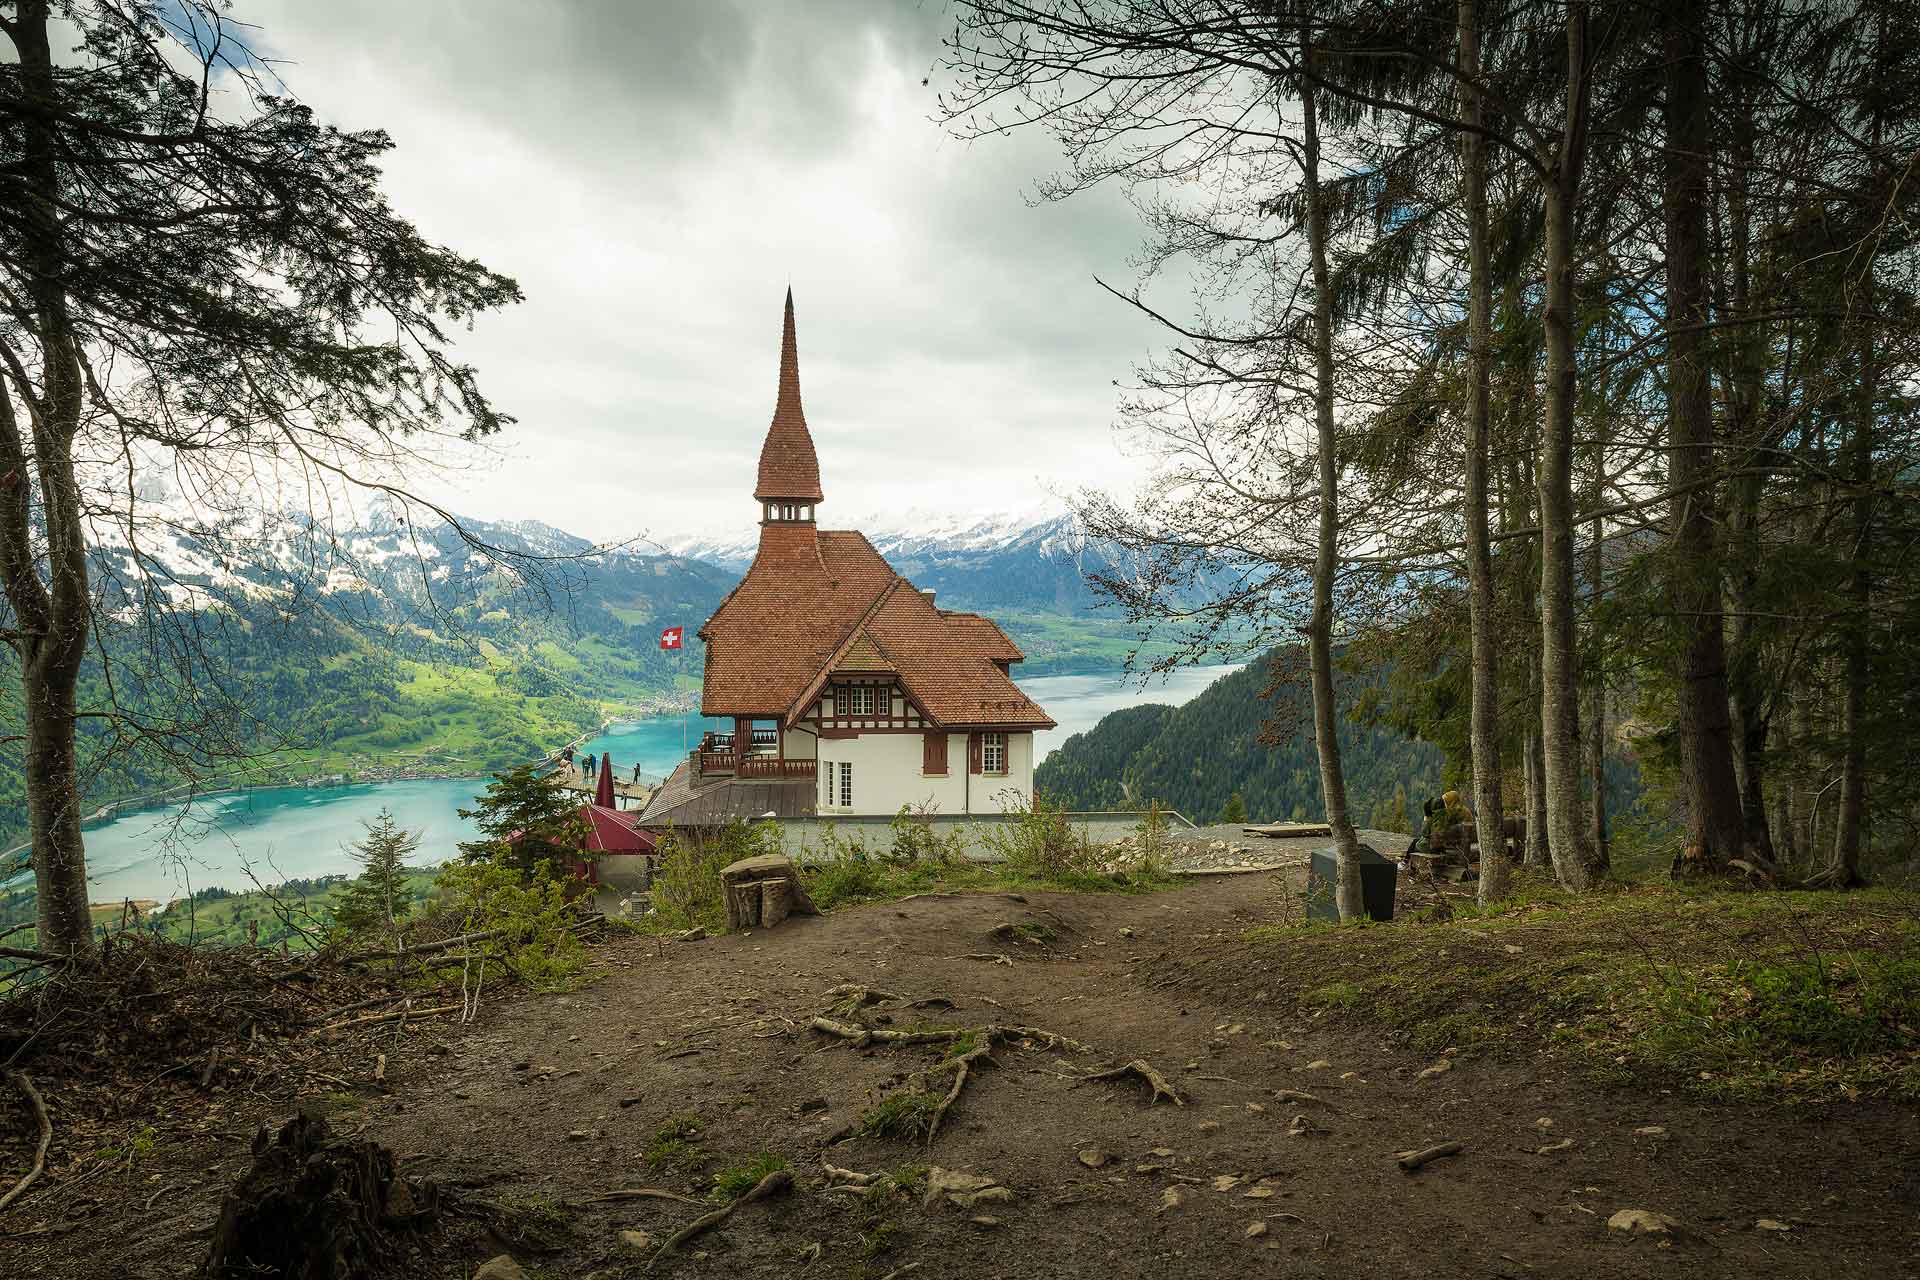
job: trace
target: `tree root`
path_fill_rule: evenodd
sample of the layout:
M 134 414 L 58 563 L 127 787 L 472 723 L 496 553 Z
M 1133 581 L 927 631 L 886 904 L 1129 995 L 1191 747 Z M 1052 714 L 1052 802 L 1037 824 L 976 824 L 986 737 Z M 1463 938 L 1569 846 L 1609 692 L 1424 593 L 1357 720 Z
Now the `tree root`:
M 0 1199 L 0 1212 L 4 1210 L 22 1195 L 44 1172 L 52 1137 L 52 1125 L 43 1099 L 25 1072 L 11 1069 L 7 1075 L 25 1097 L 38 1126 L 39 1137 L 32 1166 Z
M 1397 1158 L 1400 1166 L 1405 1172 L 1412 1172 L 1435 1160 L 1460 1154 L 1463 1150 L 1463 1142 L 1456 1140 L 1442 1143 L 1423 1150 L 1400 1153 Z
M 871 1004 L 894 1003 L 905 1003 L 906 998 L 899 994 L 858 984 L 842 984 L 829 989 L 825 994 L 829 1010 L 849 1014 L 854 1013 Z
M 1120 1079 L 1130 1076 L 1137 1077 L 1148 1085 L 1152 1092 L 1149 1101 L 1150 1106 L 1164 1097 L 1178 1106 L 1185 1106 L 1185 1099 L 1175 1087 L 1159 1072 L 1143 1059 L 1135 1059 L 1121 1066 L 1092 1074 L 1082 1078 L 1089 1081 L 1103 1081 Z
M 696 1198 L 661 1189 L 642 1187 L 610 1191 L 587 1198 L 583 1203 L 595 1203 L 618 1202 L 642 1199 L 658 1199 L 698 1205 L 708 1203 Z
M 723 1222 L 743 1204 L 767 1198 L 787 1191 L 792 1186 L 792 1174 L 787 1170 L 781 1169 L 768 1174 L 752 1188 L 724 1206 L 693 1221 L 670 1236 L 648 1262 L 646 1269 L 649 1273 L 666 1256 L 697 1235 Z
M 950 1043 L 970 1033 L 967 1029 L 947 1029 L 920 1031 L 877 1030 L 835 1020 L 824 1015 L 816 1015 L 808 1024 L 814 1029 L 833 1036 L 851 1041 L 858 1048 L 871 1043 L 892 1044 L 915 1044 Z
M 948 1091 L 930 1116 L 927 1126 L 925 1145 L 930 1148 L 949 1109 L 959 1097 L 969 1078 L 971 1065 L 983 1057 L 990 1061 L 993 1038 L 990 1034 L 982 1037 L 981 1042 L 975 1047 L 951 1061 L 954 1072 L 954 1079 Z

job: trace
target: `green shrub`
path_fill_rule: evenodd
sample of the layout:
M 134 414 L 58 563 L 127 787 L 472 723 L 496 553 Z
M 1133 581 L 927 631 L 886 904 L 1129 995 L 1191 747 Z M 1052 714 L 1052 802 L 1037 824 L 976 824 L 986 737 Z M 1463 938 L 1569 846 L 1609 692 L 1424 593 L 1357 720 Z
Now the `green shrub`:
M 570 885 L 542 865 L 529 873 L 500 861 L 449 862 L 435 882 L 437 920 L 451 933 L 500 931 L 492 944 L 503 948 L 516 978 L 536 990 L 560 990 L 572 985 L 584 966 L 584 947 L 570 928 L 579 919 L 569 903 Z
M 1007 872 L 1017 877 L 1047 881 L 1059 880 L 1075 875 L 1097 874 L 1100 870 L 1098 851 L 1085 836 L 1074 831 L 1065 812 L 1037 794 L 1030 805 L 1021 804 L 1009 810 L 1007 822 L 984 825 L 981 831 L 982 843 L 1003 861 Z

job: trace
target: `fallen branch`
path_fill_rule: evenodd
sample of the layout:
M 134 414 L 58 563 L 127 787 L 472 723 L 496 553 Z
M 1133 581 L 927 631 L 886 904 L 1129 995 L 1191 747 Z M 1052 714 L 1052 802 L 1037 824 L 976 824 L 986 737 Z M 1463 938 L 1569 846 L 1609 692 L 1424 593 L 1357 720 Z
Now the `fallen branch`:
M 1403 1171 L 1412 1172 L 1433 1161 L 1459 1154 L 1463 1151 L 1463 1142 L 1454 1139 L 1423 1150 L 1399 1153 L 1398 1162 Z
M 316 1029 L 320 1031 L 336 1031 L 360 1025 L 390 1021 L 401 1018 L 414 1016 L 423 1017 L 449 1013 L 459 1012 L 463 1006 L 457 1004 L 417 1010 L 406 1008 L 351 1019 L 345 1022 L 328 1024 Z
M 340 964 L 359 964 L 381 959 L 404 959 L 441 952 L 463 944 L 491 939 L 516 931 L 511 928 L 500 928 L 470 933 L 439 941 L 406 948 L 400 953 L 384 948 L 350 954 L 338 958 Z M 596 913 L 566 927 L 565 932 L 576 933 L 605 922 L 604 913 Z
M 768 1174 L 752 1188 L 726 1205 L 693 1221 L 670 1236 L 648 1262 L 646 1269 L 650 1273 L 660 1260 L 692 1238 L 724 1221 L 743 1204 L 767 1198 L 790 1189 L 793 1175 L 787 1170 L 781 1169 Z
M 336 1008 L 322 1015 L 320 1021 L 325 1021 L 344 1014 L 384 1004 L 392 1004 L 405 1000 L 410 1000 L 414 998 L 410 993 L 394 992 L 366 999 Z
M 0 1198 L 0 1212 L 4 1210 L 24 1193 L 44 1172 L 52 1137 L 52 1124 L 43 1099 L 25 1072 L 11 1069 L 7 1075 L 25 1097 L 38 1125 L 39 1137 L 31 1169 Z
M 699 1199 L 666 1190 L 646 1187 L 639 1187 L 606 1192 L 588 1198 L 584 1203 L 597 1203 L 618 1202 L 645 1199 L 659 1199 L 699 1205 L 708 1203 Z
M 1133 1076 L 1148 1084 L 1152 1091 L 1149 1101 L 1150 1107 L 1164 1096 L 1178 1106 L 1185 1106 L 1185 1100 L 1179 1092 L 1166 1078 L 1143 1059 L 1135 1059 L 1119 1067 L 1091 1074 L 1083 1078 L 1089 1081 L 1107 1081 Z

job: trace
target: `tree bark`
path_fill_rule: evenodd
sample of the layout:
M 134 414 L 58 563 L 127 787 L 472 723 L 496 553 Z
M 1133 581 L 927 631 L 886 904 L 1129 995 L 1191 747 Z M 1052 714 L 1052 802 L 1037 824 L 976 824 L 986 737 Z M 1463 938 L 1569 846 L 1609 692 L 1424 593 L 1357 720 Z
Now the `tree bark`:
M 1459 64 L 1464 83 L 1462 113 L 1469 128 L 1462 133 L 1464 194 L 1469 250 L 1469 392 L 1466 417 L 1465 498 L 1466 549 L 1469 583 L 1471 706 L 1470 744 L 1476 817 L 1482 836 L 1478 896 L 1483 905 L 1505 897 L 1509 877 L 1503 839 L 1502 765 L 1498 722 L 1499 666 L 1492 555 L 1489 534 L 1489 465 L 1491 413 L 1492 286 L 1488 228 L 1486 139 L 1477 130 L 1484 120 L 1482 95 L 1478 87 L 1480 35 L 1475 0 L 1460 0 L 1458 7 Z
M 1823 886 L 1845 888 L 1862 883 L 1859 867 L 1862 849 L 1866 798 L 1866 688 L 1870 675 L 1872 583 L 1869 561 L 1873 514 L 1873 445 L 1878 407 L 1878 364 L 1874 352 L 1873 325 L 1870 320 L 1863 325 L 1861 391 L 1852 441 L 1849 446 L 1852 493 L 1849 536 L 1852 568 L 1848 583 L 1848 610 L 1842 633 L 1842 772 L 1835 814 L 1835 837 L 1827 867 L 1816 879 Z M 1870 316 L 1875 304 L 1870 271 L 1862 305 Z
M 1710 139 L 1705 38 L 1698 10 L 1676 5 L 1667 9 L 1666 164 L 1665 191 L 1670 483 L 1684 492 L 1674 500 L 1669 540 L 1675 623 L 1682 636 L 1677 665 L 1677 731 L 1688 812 L 1688 841 L 1702 852 L 1709 867 L 1745 852 L 1745 829 L 1735 774 L 1720 593 L 1716 497 L 1710 482 L 1716 471 L 1713 404 L 1705 327 L 1711 318 L 1705 267 Z
M 1731 132 L 1732 162 L 1726 174 L 1730 308 L 1738 325 L 1732 340 L 1733 358 L 1726 395 L 1731 419 L 1728 435 L 1741 450 L 1741 476 L 1733 482 L 1724 584 L 1727 615 L 1725 633 L 1728 650 L 1728 698 L 1734 770 L 1748 846 L 1771 864 L 1777 861 L 1765 785 L 1768 728 L 1761 677 L 1761 652 L 1754 622 L 1761 546 L 1760 507 L 1762 492 L 1759 445 L 1775 443 L 1775 437 L 1760 441 L 1770 326 L 1755 319 L 1752 256 L 1752 212 L 1748 189 L 1754 164 L 1755 125 L 1750 85 L 1744 77 L 1737 78 Z
M 1568 57 L 1565 117 L 1557 153 L 1548 160 L 1543 192 L 1546 265 L 1544 321 L 1547 357 L 1547 402 L 1537 478 L 1541 527 L 1541 725 L 1548 846 L 1557 877 L 1568 889 L 1583 890 L 1593 886 L 1599 874 L 1582 819 L 1578 706 L 1572 479 L 1573 436 L 1578 374 L 1575 351 L 1574 272 L 1574 222 L 1587 140 L 1589 73 L 1587 62 L 1587 6 L 1585 0 L 1570 0 L 1566 26 Z
M 1319 182 L 1320 146 L 1317 111 L 1312 87 L 1302 84 L 1299 95 L 1302 112 L 1302 165 L 1308 241 L 1314 292 L 1313 340 L 1315 371 L 1313 396 L 1315 415 L 1319 492 L 1318 537 L 1314 569 L 1309 647 L 1316 744 L 1327 822 L 1332 831 L 1336 852 L 1335 903 L 1342 921 L 1365 916 L 1357 836 L 1350 817 L 1337 731 L 1336 693 L 1332 669 L 1333 581 L 1337 566 L 1339 526 L 1338 469 L 1333 408 L 1332 316 L 1333 302 L 1327 251 L 1327 215 Z M 1302 60 L 1311 60 L 1310 38 L 1303 29 L 1301 38 Z
M 87 895 L 76 758 L 77 684 L 90 626 L 84 519 L 72 456 L 84 394 L 79 348 L 64 291 L 68 256 L 57 204 L 61 190 L 50 114 L 22 113 L 17 215 L 25 251 L 35 264 L 33 298 L 41 371 L 39 388 L 20 383 L 24 354 L 16 349 L 9 363 L 32 443 L 31 471 L 13 395 L 0 398 L 0 570 L 18 623 L 23 705 L 27 728 L 24 769 L 36 886 L 36 922 L 40 950 L 85 957 L 95 952 Z M 21 0 L 8 34 L 19 56 L 21 92 L 30 101 L 58 107 L 45 0 Z M 31 519 L 28 475 L 38 477 L 47 580 L 40 580 Z

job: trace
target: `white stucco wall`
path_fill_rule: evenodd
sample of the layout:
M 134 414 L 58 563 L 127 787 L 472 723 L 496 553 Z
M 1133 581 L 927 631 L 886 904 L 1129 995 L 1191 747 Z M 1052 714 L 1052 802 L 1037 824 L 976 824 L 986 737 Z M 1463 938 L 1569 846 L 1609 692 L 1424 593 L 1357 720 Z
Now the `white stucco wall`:
M 947 815 L 1000 812 L 1032 800 L 1033 741 L 1031 733 L 1008 734 L 1007 771 L 1004 775 L 967 775 L 967 733 L 948 734 L 948 772 L 944 777 L 923 774 L 924 748 L 920 733 L 871 733 L 849 738 L 822 739 L 819 743 L 819 812 L 823 815 L 890 816 L 904 805 Z M 843 808 L 838 805 L 838 765 L 844 762 L 853 764 L 853 805 Z M 831 773 L 835 787 L 830 799 L 824 783 Z

